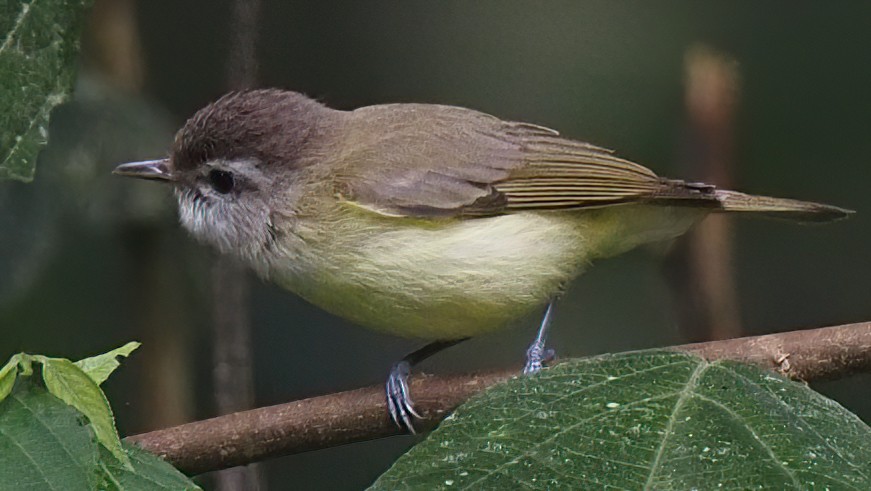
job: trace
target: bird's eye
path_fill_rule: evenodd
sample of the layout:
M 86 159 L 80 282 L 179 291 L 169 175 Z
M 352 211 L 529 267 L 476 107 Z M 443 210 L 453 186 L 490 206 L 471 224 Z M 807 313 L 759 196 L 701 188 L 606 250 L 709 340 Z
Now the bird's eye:
M 234 186 L 234 175 L 230 172 L 219 170 L 211 170 L 208 176 L 212 187 L 218 192 L 222 194 L 226 194 L 233 190 Z

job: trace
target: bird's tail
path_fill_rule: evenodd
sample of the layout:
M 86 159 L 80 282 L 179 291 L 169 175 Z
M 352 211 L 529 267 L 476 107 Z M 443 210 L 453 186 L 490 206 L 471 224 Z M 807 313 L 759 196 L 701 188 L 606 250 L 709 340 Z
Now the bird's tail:
M 745 212 L 760 213 L 766 216 L 808 222 L 825 222 L 843 219 L 854 213 L 854 211 L 830 205 L 813 202 L 746 194 L 734 191 L 724 190 L 716 190 L 714 194 L 719 204 L 714 211 L 731 212 Z
M 774 218 L 780 218 L 804 222 L 825 222 L 843 219 L 854 213 L 854 211 L 830 205 L 813 202 L 746 194 L 735 191 L 718 189 L 711 185 L 673 180 L 663 180 L 664 190 L 656 196 L 678 205 L 684 205 L 708 207 L 714 212 L 748 212 Z

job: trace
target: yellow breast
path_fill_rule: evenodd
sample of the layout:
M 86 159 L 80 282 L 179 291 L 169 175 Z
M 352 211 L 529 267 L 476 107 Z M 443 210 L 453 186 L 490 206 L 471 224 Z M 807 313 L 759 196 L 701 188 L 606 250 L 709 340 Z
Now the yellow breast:
M 269 275 L 274 281 L 324 309 L 372 329 L 406 337 L 430 339 L 453 339 L 490 332 L 546 303 L 583 270 L 591 259 L 617 253 L 641 243 L 671 237 L 685 230 L 693 221 L 682 219 L 663 230 L 662 208 L 636 206 L 568 213 L 529 212 L 469 220 L 421 220 L 379 216 L 368 211 L 348 208 L 330 218 L 329 223 L 298 221 L 294 228 L 295 239 L 283 251 L 284 260 L 271 261 Z

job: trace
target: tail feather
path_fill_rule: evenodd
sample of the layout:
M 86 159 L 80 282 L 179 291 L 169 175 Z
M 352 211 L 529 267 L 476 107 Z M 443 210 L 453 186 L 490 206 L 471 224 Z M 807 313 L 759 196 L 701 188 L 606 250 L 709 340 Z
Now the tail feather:
M 726 190 L 715 190 L 714 195 L 719 203 L 716 210 L 726 212 L 749 212 L 760 213 L 766 216 L 809 222 L 825 222 L 843 219 L 854 213 L 854 211 L 830 205 L 813 202 L 744 194 L 739 192 Z
M 745 194 L 737 191 L 723 190 L 707 184 L 686 182 L 677 180 L 662 179 L 663 188 L 656 194 L 655 199 L 668 201 L 676 205 L 709 207 L 713 212 L 749 212 L 759 214 L 763 216 L 807 222 L 825 222 L 843 219 L 855 212 L 851 210 L 814 202 Z

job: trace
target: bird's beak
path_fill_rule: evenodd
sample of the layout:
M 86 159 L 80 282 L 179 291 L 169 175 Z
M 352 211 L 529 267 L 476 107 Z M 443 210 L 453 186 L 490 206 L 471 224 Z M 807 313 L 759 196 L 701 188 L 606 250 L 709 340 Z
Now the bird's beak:
M 169 169 L 168 163 L 168 159 L 161 159 L 159 160 L 152 160 L 127 163 L 119 165 L 113 170 L 113 174 L 143 179 L 169 182 L 172 181 L 172 175 Z

